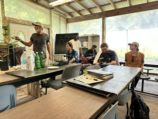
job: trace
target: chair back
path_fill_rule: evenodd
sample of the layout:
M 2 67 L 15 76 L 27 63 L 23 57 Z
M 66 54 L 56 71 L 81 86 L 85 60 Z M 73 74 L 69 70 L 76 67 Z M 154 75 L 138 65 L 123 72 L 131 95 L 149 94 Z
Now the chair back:
M 118 102 L 117 102 L 114 104 L 105 111 L 99 118 L 100 119 L 118 119 L 117 112 L 117 110 Z
M 79 64 L 72 64 L 68 66 L 67 66 L 63 72 L 62 76 L 62 80 L 66 80 L 72 78 L 73 78 L 80 75 L 81 67 L 83 65 Z
M 14 86 L 10 85 L 6 85 L 4 86 L 0 86 L 0 112 L 10 109 L 16 106 L 16 90 Z

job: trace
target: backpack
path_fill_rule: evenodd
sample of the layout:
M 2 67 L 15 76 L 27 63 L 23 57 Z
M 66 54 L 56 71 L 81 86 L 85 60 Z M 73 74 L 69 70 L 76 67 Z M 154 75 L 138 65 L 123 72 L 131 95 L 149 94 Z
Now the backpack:
M 132 93 L 131 103 L 130 110 L 130 118 L 128 119 L 150 119 L 149 116 L 150 109 L 149 108 L 140 96 L 141 95 L 136 94 L 133 90 Z

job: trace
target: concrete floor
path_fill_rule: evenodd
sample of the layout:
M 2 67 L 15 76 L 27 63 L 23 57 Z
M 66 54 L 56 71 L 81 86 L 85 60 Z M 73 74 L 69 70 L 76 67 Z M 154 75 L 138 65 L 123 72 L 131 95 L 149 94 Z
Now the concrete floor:
M 144 93 L 137 92 L 143 99 L 145 103 L 149 106 L 150 110 L 150 119 L 158 119 L 158 96 L 149 95 Z M 146 92 L 158 95 L 158 82 L 145 81 L 144 90 Z M 126 106 L 119 106 L 118 109 L 118 113 L 119 119 L 125 119 L 126 111 L 126 109 L 127 111 Z M 140 90 L 139 91 L 141 90 L 141 85 L 142 81 L 140 79 L 137 85 L 136 90 Z
M 147 105 L 149 106 L 150 110 L 150 119 L 158 119 L 158 97 L 153 96 L 144 94 L 141 94 L 139 93 L 144 100 Z M 119 119 L 125 119 L 126 110 L 126 106 L 119 106 L 118 109 L 118 113 Z

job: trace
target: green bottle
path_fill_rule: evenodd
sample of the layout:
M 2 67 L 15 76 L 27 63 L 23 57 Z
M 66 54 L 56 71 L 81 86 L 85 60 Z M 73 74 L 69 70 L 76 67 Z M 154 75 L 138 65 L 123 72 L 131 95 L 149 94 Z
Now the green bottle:
M 35 67 L 36 69 L 40 69 L 41 67 L 39 54 L 37 51 L 35 54 Z
M 39 53 L 40 60 L 41 68 L 45 68 L 45 62 L 44 53 L 42 52 Z

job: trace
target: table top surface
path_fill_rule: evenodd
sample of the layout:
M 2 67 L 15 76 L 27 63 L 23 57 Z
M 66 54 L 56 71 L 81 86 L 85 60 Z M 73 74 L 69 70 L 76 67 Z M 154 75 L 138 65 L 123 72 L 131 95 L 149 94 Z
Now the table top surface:
M 80 84 L 88 88 L 91 88 L 96 89 L 102 91 L 113 93 L 118 95 L 118 94 L 123 91 L 122 90 L 128 86 L 128 85 L 135 77 L 141 70 L 140 68 L 135 68 L 123 66 L 110 65 L 108 66 L 98 70 L 102 71 L 105 71 L 113 73 L 113 78 L 110 79 L 94 85 L 87 85 L 77 81 L 77 80 L 70 79 L 71 82 L 73 83 L 73 82 L 77 84 Z
M 12 84 L 12 83 L 27 79 L 28 78 L 33 78 L 39 76 L 45 75 L 47 74 L 51 74 L 56 72 L 63 71 L 66 66 L 62 66 L 56 69 L 50 70 L 46 68 L 41 69 L 33 71 L 19 70 L 13 70 L 13 69 L 6 71 L 0 72 L 0 85 Z M 15 72 L 11 75 L 12 74 L 6 74 L 10 72 Z M 16 76 L 16 72 L 17 74 L 20 76 Z
M 105 98 L 95 95 L 91 93 L 86 92 L 70 87 L 65 87 L 61 89 L 44 96 L 35 100 L 22 105 L 2 113 L 0 113 L 0 119 L 46 119 L 82 119 L 95 118 L 97 114 L 101 113 L 104 109 L 105 105 L 107 105 L 107 104 L 110 99 L 111 98 Z

